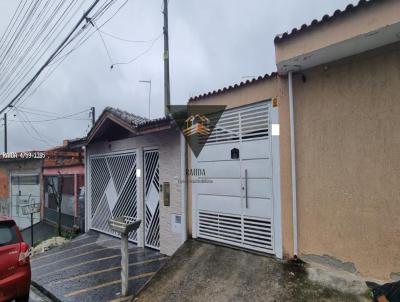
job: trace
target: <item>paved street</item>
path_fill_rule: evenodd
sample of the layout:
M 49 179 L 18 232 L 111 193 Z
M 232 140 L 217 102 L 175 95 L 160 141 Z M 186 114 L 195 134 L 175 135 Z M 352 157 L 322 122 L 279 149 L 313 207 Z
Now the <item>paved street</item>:
M 92 231 L 80 236 L 63 246 L 51 250 L 32 259 L 32 280 L 63 301 L 109 301 L 118 298 L 120 294 L 120 239 Z M 159 269 L 168 258 L 154 250 L 137 247 L 133 244 L 129 244 L 129 295 L 135 295 Z

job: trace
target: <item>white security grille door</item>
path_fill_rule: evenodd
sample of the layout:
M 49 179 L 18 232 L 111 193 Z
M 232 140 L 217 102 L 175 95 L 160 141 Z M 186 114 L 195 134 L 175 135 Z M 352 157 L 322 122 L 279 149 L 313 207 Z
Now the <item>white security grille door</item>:
M 144 174 L 145 180 L 145 245 L 152 248 L 159 249 L 160 243 L 160 234 L 159 225 L 160 221 L 159 214 L 159 154 L 158 150 L 153 150 L 149 151 L 144 151 L 144 164 L 145 170 Z
M 268 253 L 274 253 L 273 234 L 273 210 L 271 146 L 270 131 L 270 102 L 263 102 L 252 105 L 225 111 L 221 117 L 207 143 L 204 147 L 194 164 L 196 169 L 204 169 L 206 176 L 211 182 L 194 184 L 194 192 L 197 210 L 197 236 L 208 239 Z M 240 157 L 234 157 L 238 150 Z
M 118 235 L 109 228 L 108 221 L 111 218 L 123 216 L 127 216 L 133 219 L 137 218 L 137 195 L 136 172 L 136 153 L 132 152 L 131 153 L 117 154 L 102 156 L 95 156 L 90 158 L 90 204 L 91 228 L 109 234 Z M 130 240 L 136 242 L 137 238 L 136 231 L 129 236 Z

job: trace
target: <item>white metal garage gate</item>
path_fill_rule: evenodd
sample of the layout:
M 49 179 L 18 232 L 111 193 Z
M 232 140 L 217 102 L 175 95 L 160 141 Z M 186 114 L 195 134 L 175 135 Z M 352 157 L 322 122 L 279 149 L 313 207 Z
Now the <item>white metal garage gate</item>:
M 192 162 L 194 168 L 203 169 L 209 182 L 193 184 L 193 195 L 194 205 L 193 210 L 194 224 L 193 229 L 197 237 L 212 240 L 280 256 L 280 249 L 276 251 L 274 229 L 278 225 L 280 232 L 280 221 L 275 221 L 274 216 L 280 220 L 280 208 L 274 209 L 273 177 L 280 174 L 273 173 L 272 146 L 271 126 L 272 122 L 271 116 L 272 110 L 270 101 L 266 101 L 225 111 L 222 115 L 213 132 L 197 159 Z M 234 157 L 239 150 L 239 159 Z M 279 180 L 275 183 L 279 191 Z
M 102 155 L 91 156 L 89 159 L 89 194 L 90 228 L 96 230 L 113 235 L 118 235 L 110 229 L 108 224 L 108 220 L 113 217 L 126 216 L 136 219 L 137 215 L 137 194 L 136 171 L 136 152 L 131 152 L 127 153 L 117 153 Z M 135 231 L 129 237 L 130 241 L 137 242 L 137 235 Z

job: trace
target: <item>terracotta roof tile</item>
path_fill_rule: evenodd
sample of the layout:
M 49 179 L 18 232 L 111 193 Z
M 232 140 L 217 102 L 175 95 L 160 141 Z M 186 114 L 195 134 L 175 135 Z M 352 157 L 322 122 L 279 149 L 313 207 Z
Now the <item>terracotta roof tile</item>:
M 132 126 L 132 128 L 138 129 L 150 127 L 154 126 L 157 127 L 157 126 L 166 124 L 172 120 L 169 116 L 154 119 L 150 119 L 139 116 L 120 109 L 111 107 L 106 107 L 103 112 L 108 112 L 112 114 L 122 120 L 126 122 Z
M 255 83 L 263 80 L 277 77 L 277 73 L 275 72 L 270 73 L 272 74 L 266 74 L 263 76 L 259 76 L 259 77 L 244 81 L 240 82 L 240 83 L 228 86 L 221 89 L 216 90 L 212 91 L 199 95 L 190 98 L 189 101 L 190 102 L 196 101 L 201 99 L 215 95 L 221 94 L 231 90 L 235 89 Z
M 135 127 L 136 127 L 142 123 L 145 122 L 149 121 L 149 119 L 136 115 L 120 109 L 111 107 L 106 107 L 103 112 L 108 112 L 116 116 L 122 120 Z
M 278 43 L 284 41 L 285 39 L 305 30 L 327 22 L 333 21 L 336 17 L 344 15 L 348 13 L 351 13 L 366 6 L 373 2 L 384 1 L 382 0 L 360 0 L 357 5 L 350 4 L 343 10 L 337 10 L 331 15 L 325 14 L 320 20 L 316 19 L 312 20 L 310 24 L 304 24 L 297 28 L 293 28 L 290 32 L 286 32 L 278 35 L 277 34 L 273 42 Z

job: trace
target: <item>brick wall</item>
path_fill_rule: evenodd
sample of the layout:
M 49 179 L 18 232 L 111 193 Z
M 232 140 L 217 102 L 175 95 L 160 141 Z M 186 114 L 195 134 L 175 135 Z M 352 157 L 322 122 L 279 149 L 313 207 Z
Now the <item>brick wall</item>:
M 6 168 L 2 167 L 0 167 L 0 199 L 7 199 L 9 196 L 9 180 L 8 171 Z

